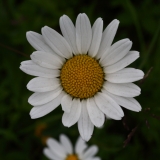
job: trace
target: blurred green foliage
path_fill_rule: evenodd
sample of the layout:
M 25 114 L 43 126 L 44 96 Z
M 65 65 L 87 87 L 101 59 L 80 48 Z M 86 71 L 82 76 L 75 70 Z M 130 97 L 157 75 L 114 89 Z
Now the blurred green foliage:
M 104 160 L 136 160 L 148 160 L 153 159 L 158 160 L 160 155 L 160 97 L 159 99 L 160 91 L 159 75 L 160 73 L 160 39 L 159 35 L 160 29 L 160 4 L 158 0 L 137 0 L 133 1 L 127 0 L 100 1 L 96 0 L 68 0 L 48 0 L 44 1 L 36 0 L 1 0 L 0 7 L 0 95 L 0 159 L 7 160 L 44 160 L 46 159 L 42 152 L 45 145 L 43 143 L 45 136 L 58 138 L 60 133 L 64 133 L 68 135 L 74 144 L 79 135 L 76 125 L 68 129 L 61 124 L 62 110 L 59 106 L 55 111 L 42 118 L 34 120 L 30 119 L 29 112 L 32 107 L 27 102 L 31 92 L 26 89 L 26 85 L 32 77 L 20 71 L 19 66 L 21 61 L 27 60 L 34 49 L 30 46 L 26 39 L 26 32 L 32 30 L 40 33 L 43 26 L 47 25 L 60 32 L 59 23 L 59 18 L 64 14 L 68 15 L 75 23 L 77 15 L 84 12 L 89 16 L 92 24 L 97 17 L 102 17 L 104 21 L 104 27 L 115 18 L 120 20 L 120 25 L 114 41 L 129 37 L 133 42 L 132 50 L 136 50 L 140 51 L 140 58 L 132 64 L 134 68 L 141 68 L 146 74 L 151 67 L 154 67 L 143 83 L 137 83 L 142 89 L 142 94 L 137 98 L 143 107 L 142 112 L 136 113 L 124 109 L 125 114 L 125 118 L 121 121 L 108 120 L 102 129 L 95 128 L 93 136 L 88 145 L 95 144 L 99 146 L 99 151 L 98 155 Z M 127 143 L 126 147 L 122 147 L 129 133 L 132 139 Z M 7 47 L 11 47 L 25 54 L 23 55 L 19 54 Z M 38 133 L 43 125 L 45 126 L 41 137 Z

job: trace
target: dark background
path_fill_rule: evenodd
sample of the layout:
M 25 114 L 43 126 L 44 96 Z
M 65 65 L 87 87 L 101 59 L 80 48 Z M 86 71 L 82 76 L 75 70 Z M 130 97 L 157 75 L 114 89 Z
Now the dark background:
M 99 149 L 98 155 L 104 160 L 149 160 L 151 159 L 158 160 L 160 156 L 160 67 L 160 39 L 159 35 L 160 29 L 160 1 L 156 0 L 136 0 L 132 1 L 128 0 L 108 0 L 104 1 L 96 0 L 33 0 L 1 0 L 0 3 L 0 159 L 5 160 L 44 160 L 46 159 L 42 152 L 45 145 L 45 139 L 50 136 L 58 139 L 60 133 L 66 133 L 74 144 L 79 135 L 77 125 L 75 125 L 69 129 L 63 126 L 61 122 L 62 112 L 61 106 L 54 111 L 42 118 L 31 120 L 29 113 L 32 106 L 28 104 L 28 98 L 32 93 L 26 89 L 27 82 L 33 77 L 22 72 L 19 67 L 21 61 L 28 60 L 30 55 L 34 50 L 29 44 L 26 39 L 26 32 L 31 30 L 40 33 L 43 26 L 47 25 L 60 32 L 59 23 L 59 19 L 64 13 L 72 19 L 74 23 L 78 14 L 83 12 L 87 14 L 92 24 L 97 17 L 102 17 L 104 21 L 104 28 L 114 19 L 120 20 L 120 25 L 116 36 L 114 42 L 124 38 L 130 38 L 133 42 L 132 50 L 140 51 L 140 58 L 130 66 L 142 69 L 146 74 L 150 69 L 151 71 L 143 82 L 136 82 L 142 89 L 142 94 L 137 98 L 143 108 L 141 112 L 137 113 L 124 109 L 125 115 L 122 121 L 108 120 L 102 129 L 95 128 L 93 136 L 88 143 L 89 145 L 94 144 L 98 145 Z M 15 51 L 11 49 L 13 47 Z

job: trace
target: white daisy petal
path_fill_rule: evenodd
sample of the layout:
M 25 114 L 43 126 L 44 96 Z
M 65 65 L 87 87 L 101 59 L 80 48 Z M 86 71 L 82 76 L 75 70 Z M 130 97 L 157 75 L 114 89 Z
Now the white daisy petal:
M 88 113 L 92 123 L 97 127 L 101 127 L 104 123 L 105 119 L 105 117 L 101 110 L 97 107 L 96 103 L 95 103 L 93 98 L 91 98 L 87 100 L 87 107 Z
M 29 43 L 38 51 L 42 51 L 51 53 L 54 51 L 46 44 L 44 39 L 43 36 L 35 32 L 31 31 L 30 31 L 26 33 L 26 36 Z
M 113 44 L 109 50 L 107 55 L 103 58 L 100 59 L 100 62 L 102 66 L 108 66 L 113 64 L 117 62 L 123 58 L 129 51 L 131 49 L 132 43 L 129 39 L 124 39 L 122 40 L 121 40 Z
M 55 78 L 53 79 L 44 78 L 40 77 L 35 77 L 37 78 L 33 78 L 32 81 L 31 79 L 27 85 L 27 89 L 34 92 L 46 92 L 51 91 L 59 87 L 60 85 L 60 84 L 59 80 Z
M 52 29 L 46 26 L 42 28 L 42 34 L 44 38 L 47 43 L 56 53 L 62 57 L 67 58 L 67 59 L 71 57 L 72 57 L 72 52 L 70 47 L 68 43 L 65 39 L 65 38 L 60 35 L 59 33 Z
M 54 139 L 52 138 L 50 138 L 47 140 L 47 144 L 51 150 L 57 154 L 60 158 L 65 159 L 67 155 L 67 153 L 62 145 L 59 143 Z
M 86 14 L 82 13 L 84 14 L 79 14 L 76 21 L 76 41 L 78 50 L 80 54 L 85 54 L 87 53 L 91 43 L 92 37 L 92 31 L 90 22 Z
M 60 26 L 62 33 L 64 37 L 70 45 L 72 49 L 72 52 L 75 54 L 79 53 L 78 52 L 78 51 L 76 43 L 76 31 L 75 27 L 69 17 L 65 15 L 63 15 L 60 19 Z
M 114 100 L 104 93 L 102 93 L 98 92 L 95 97 L 94 99 L 97 105 L 101 111 L 109 117 L 116 120 L 120 120 L 124 115 L 123 110 L 121 108 Z
M 71 109 L 72 101 L 72 97 L 69 95 L 67 94 L 62 98 L 61 102 L 62 110 L 65 112 L 69 113 Z
M 33 61 L 29 60 L 30 61 L 25 61 L 22 63 L 21 64 L 20 69 L 24 72 L 30 75 L 42 77 L 49 78 L 54 78 L 59 76 L 60 75 L 60 71 L 56 69 L 56 70 L 45 68 L 42 67 L 34 63 Z
M 53 152 L 49 149 L 48 148 L 44 148 L 43 152 L 45 156 L 51 160 L 63 160 L 59 157 Z
M 60 105 L 61 98 L 64 96 L 64 92 L 61 92 L 61 94 L 59 94 L 56 98 L 49 102 L 43 105 L 37 106 L 35 106 L 31 109 L 30 114 L 31 118 L 34 119 L 39 118 L 44 116 L 52 111 Z
M 101 160 L 101 158 L 97 157 L 93 157 L 95 158 L 86 159 L 89 160 Z
M 73 100 L 70 112 L 68 113 L 64 112 L 62 119 L 62 122 L 64 126 L 69 127 L 70 127 L 75 124 L 78 120 L 80 116 L 81 112 L 81 104 L 80 99 L 76 99 L 77 98 L 73 99 Z
M 138 58 L 139 58 L 139 52 L 135 51 L 129 51 L 128 54 L 119 61 L 116 63 L 106 67 L 104 67 L 104 71 L 106 74 L 111 73 L 117 72 L 118 71 L 124 68 L 133 62 Z
M 98 58 L 96 59 L 100 59 L 104 54 L 106 57 L 107 52 L 110 47 L 112 43 L 118 28 L 119 22 L 116 18 L 115 20 L 114 20 L 107 26 L 102 35 L 102 38 L 100 47 L 98 53 L 96 57 Z
M 83 159 L 93 158 L 93 157 L 98 151 L 98 147 L 95 145 L 93 145 L 87 149 L 84 153 L 83 155 Z
M 128 97 L 134 97 L 140 95 L 141 89 L 136 85 L 132 83 L 123 83 L 119 84 L 107 82 L 105 82 L 103 86 L 107 91 L 111 93 L 119 96 Z
M 34 106 L 41 105 L 45 104 L 49 102 L 55 98 L 61 93 L 62 89 L 62 87 L 58 87 L 58 88 L 52 91 L 47 92 L 35 93 L 30 96 L 28 100 L 29 103 Z
M 71 143 L 71 142 L 66 135 L 62 134 L 60 136 L 60 141 L 61 143 L 64 147 L 68 154 L 72 154 L 73 152 L 73 147 Z
M 95 57 L 99 49 L 99 48 L 101 41 L 102 36 L 103 24 L 103 20 L 100 18 L 98 18 L 93 25 L 92 30 L 92 39 L 88 54 L 89 55 L 92 57 Z
M 83 140 L 84 139 L 86 141 L 87 141 L 91 138 L 94 128 L 94 126 L 89 117 L 87 109 L 87 104 L 86 100 L 82 100 L 82 106 L 81 115 L 78 121 L 78 129 L 80 134 Z
M 128 98 L 125 97 L 117 96 L 105 90 L 102 91 L 107 94 L 118 103 L 118 104 L 127 109 L 137 112 L 141 111 L 141 107 L 137 100 L 133 98 L 130 98 L 126 97 Z
M 75 153 L 78 154 L 82 154 L 83 152 L 87 147 L 87 145 L 84 140 L 80 137 L 79 137 L 76 143 L 75 148 Z
M 48 53 L 40 51 L 35 51 L 37 52 L 33 52 L 31 56 L 30 56 L 33 62 L 42 67 L 53 69 L 57 69 L 61 68 L 62 64 L 63 66 L 64 60 L 63 58 L 60 59 L 55 53 L 55 55 Z
M 109 81 L 109 82 L 116 83 L 127 83 L 137 81 L 143 78 L 144 76 L 144 75 L 143 71 L 139 70 L 140 69 L 129 68 L 125 68 L 121 70 L 114 73 L 108 74 L 106 74 L 105 79 Z

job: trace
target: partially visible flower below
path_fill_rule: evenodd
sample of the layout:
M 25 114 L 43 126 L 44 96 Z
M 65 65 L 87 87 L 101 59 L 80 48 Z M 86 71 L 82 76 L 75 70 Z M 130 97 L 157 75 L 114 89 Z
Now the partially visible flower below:
M 45 148 L 43 151 L 46 157 L 47 157 L 52 160 L 102 160 L 98 157 L 94 157 L 95 155 L 98 151 L 98 147 L 95 145 L 90 146 L 92 147 L 87 148 L 87 145 L 84 140 L 81 139 L 81 137 L 79 137 L 76 143 L 75 148 L 73 148 L 73 147 L 70 140 L 69 141 L 68 137 L 62 134 L 60 136 L 60 142 L 58 142 L 54 139 L 52 138 L 48 138 L 47 143 L 48 148 Z
M 92 137 L 94 126 L 101 127 L 104 123 L 105 117 L 117 120 L 121 120 L 124 115 L 121 106 L 130 110 L 138 112 L 141 110 L 141 106 L 133 97 L 140 95 L 141 89 L 131 82 L 137 81 L 143 78 L 144 74 L 141 70 L 130 68 L 124 68 L 139 58 L 139 52 L 130 50 L 132 46 L 132 42 L 128 39 L 124 39 L 112 44 L 115 35 L 119 24 L 119 20 L 113 20 L 103 32 L 103 21 L 100 17 L 94 23 L 92 28 L 89 20 L 86 14 L 79 14 L 76 21 L 76 25 L 73 24 L 69 17 L 65 15 L 60 18 L 60 26 L 63 36 L 54 30 L 46 26 L 42 28 L 42 35 L 31 31 L 27 33 L 27 39 L 32 46 L 37 50 L 31 56 L 31 60 L 25 61 L 21 63 L 20 69 L 30 75 L 37 76 L 28 83 L 27 88 L 35 93 L 31 95 L 28 101 L 30 104 L 34 106 L 30 112 L 31 119 L 33 119 L 41 117 L 51 112 L 61 104 L 63 112 L 62 122 L 64 126 L 70 127 L 78 122 L 78 128 L 82 138 L 87 141 Z

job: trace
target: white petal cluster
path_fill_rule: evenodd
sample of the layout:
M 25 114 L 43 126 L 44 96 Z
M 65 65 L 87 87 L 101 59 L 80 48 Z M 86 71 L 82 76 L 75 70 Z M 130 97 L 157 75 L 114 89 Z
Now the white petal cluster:
M 66 159 L 68 155 L 75 155 L 77 156 L 79 160 L 102 160 L 98 157 L 95 157 L 95 156 L 98 151 L 98 147 L 95 145 L 91 145 L 93 146 L 88 147 L 84 140 L 83 140 L 79 137 L 76 143 L 75 147 L 74 149 L 71 142 L 66 135 L 62 134 L 60 136 L 60 142 L 59 142 L 52 138 L 49 138 L 47 141 L 47 146 L 49 147 L 44 148 L 44 150 L 43 151 L 46 157 L 52 160 L 64 160 Z
M 100 127 L 104 124 L 105 118 L 109 118 L 117 120 L 120 120 L 124 115 L 123 111 L 120 106 L 121 106 L 130 110 L 138 112 L 141 110 L 141 106 L 133 97 L 140 95 L 141 89 L 136 85 L 131 82 L 137 81 L 143 78 L 144 74 L 141 70 L 130 68 L 125 68 L 133 62 L 139 57 L 139 52 L 130 50 L 132 46 L 132 42 L 128 39 L 124 39 L 112 44 L 114 38 L 119 24 L 119 20 L 113 20 L 103 32 L 103 21 L 100 17 L 96 20 L 92 27 L 86 14 L 78 14 L 75 27 L 70 18 L 64 15 L 60 18 L 60 26 L 62 33 L 62 35 L 50 28 L 46 26 L 42 28 L 42 35 L 31 31 L 27 32 L 27 39 L 29 42 L 37 51 L 33 52 L 31 56 L 31 60 L 25 61 L 21 63 L 20 69 L 30 75 L 37 76 L 28 83 L 27 88 L 31 91 L 35 92 L 28 100 L 29 103 L 34 106 L 30 112 L 31 119 L 33 119 L 41 117 L 51 112 L 61 104 L 64 113 L 62 117 L 62 122 L 65 126 L 69 127 L 78 122 L 78 128 L 82 138 L 87 141 L 91 138 L 95 126 Z M 98 92 L 91 98 L 81 100 L 77 98 L 72 97 L 63 90 L 60 79 L 60 70 L 64 63 L 69 59 L 78 54 L 86 54 L 96 59 L 100 64 L 103 69 L 105 81 L 100 92 Z

